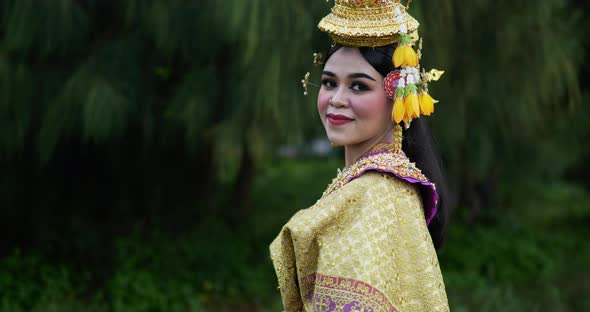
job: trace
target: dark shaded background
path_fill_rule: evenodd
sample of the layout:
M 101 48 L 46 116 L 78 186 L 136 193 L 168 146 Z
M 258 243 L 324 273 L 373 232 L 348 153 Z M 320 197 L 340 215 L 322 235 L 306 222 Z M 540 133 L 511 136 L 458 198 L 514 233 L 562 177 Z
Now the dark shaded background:
M 328 50 L 330 39 L 314 27 L 333 5 L 324 1 L 68 0 L 3 0 L 0 5 L 0 311 L 276 311 L 282 309 L 267 247 L 292 213 L 314 203 L 343 163 L 338 149 L 326 157 L 313 153 L 313 142 L 324 135 L 315 111 L 315 91 L 306 99 L 298 81 L 312 66 L 312 52 Z M 590 6 L 587 1 L 419 0 L 409 10 L 422 24 L 425 68 L 445 69 L 444 78 L 429 89 L 440 102 L 429 120 L 445 162 L 454 196 L 448 244 L 439 254 L 452 311 L 589 311 L 590 246 L 587 239 L 590 216 L 590 95 L 586 78 L 590 73 L 589 21 Z M 320 80 L 315 68 L 311 80 Z

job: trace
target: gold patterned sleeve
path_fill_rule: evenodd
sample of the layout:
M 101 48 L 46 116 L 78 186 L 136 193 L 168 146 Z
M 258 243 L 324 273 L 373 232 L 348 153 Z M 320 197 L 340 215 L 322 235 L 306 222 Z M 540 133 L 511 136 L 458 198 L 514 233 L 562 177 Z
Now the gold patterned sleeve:
M 449 311 L 448 303 L 445 288 L 436 253 L 428 230 L 423 211 L 421 198 L 415 186 L 391 176 L 391 186 L 393 190 L 390 196 L 391 200 L 390 208 L 393 213 L 392 222 L 395 230 L 393 236 L 393 250 L 391 256 L 394 261 L 394 287 L 391 294 L 394 304 L 401 311 Z

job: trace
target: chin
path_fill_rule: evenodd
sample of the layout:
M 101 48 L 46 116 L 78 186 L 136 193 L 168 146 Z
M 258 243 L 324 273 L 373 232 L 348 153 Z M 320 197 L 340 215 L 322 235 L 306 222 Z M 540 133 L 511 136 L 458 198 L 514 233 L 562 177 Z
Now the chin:
M 328 138 L 332 145 L 337 146 L 344 146 L 354 144 L 355 142 L 345 135 L 344 134 L 341 134 L 337 135 L 328 135 Z

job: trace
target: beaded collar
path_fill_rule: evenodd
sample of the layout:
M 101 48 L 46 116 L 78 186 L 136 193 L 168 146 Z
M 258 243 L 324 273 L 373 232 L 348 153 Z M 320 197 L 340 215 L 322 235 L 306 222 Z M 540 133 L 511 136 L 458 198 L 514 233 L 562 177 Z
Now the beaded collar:
M 375 171 L 392 174 L 401 179 L 411 183 L 420 185 L 424 192 L 422 192 L 426 220 L 428 224 L 436 213 L 437 208 L 438 196 L 434 183 L 430 182 L 420 169 L 416 167 L 415 163 L 411 162 L 404 152 L 393 144 L 378 144 L 362 156 L 351 166 L 343 170 L 339 170 L 338 174 L 324 192 L 322 198 L 327 196 L 338 190 L 351 181 L 361 176 L 368 171 Z

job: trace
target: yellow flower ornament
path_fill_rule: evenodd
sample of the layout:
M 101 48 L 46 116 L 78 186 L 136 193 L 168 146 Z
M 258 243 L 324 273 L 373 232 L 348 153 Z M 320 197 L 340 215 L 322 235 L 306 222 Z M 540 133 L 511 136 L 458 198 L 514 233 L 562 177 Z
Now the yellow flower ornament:
M 418 118 L 422 115 L 431 115 L 434 111 L 434 104 L 439 102 L 432 98 L 428 91 L 428 82 L 436 80 L 442 75 L 443 71 L 433 70 L 426 72 L 419 73 L 419 67 L 404 66 L 402 70 L 395 70 L 389 73 L 384 80 L 385 91 L 388 97 L 394 100 L 392 115 L 392 120 L 398 124 L 403 121 L 407 128 L 412 120 Z
M 427 115 L 427 116 L 431 115 L 434 111 L 434 104 L 438 102 L 438 101 L 433 99 L 427 92 L 423 92 L 419 95 L 420 113 L 423 115 Z
M 400 26 L 400 39 L 392 57 L 392 61 L 394 66 L 399 69 L 393 71 L 385 78 L 384 82 L 387 96 L 395 100 L 392 112 L 392 121 L 398 124 L 403 121 L 405 126 L 409 127 L 411 120 L 418 118 L 422 115 L 431 115 L 434 111 L 434 104 L 438 102 L 431 97 L 428 92 L 428 82 L 439 79 L 444 71 L 432 70 L 427 73 L 424 71 L 420 74 L 419 56 L 421 53 L 421 41 L 418 53 L 414 50 L 413 43 L 418 39 L 407 34 L 406 26 Z M 395 11 L 396 15 L 401 12 Z
M 417 94 L 414 92 L 409 92 L 411 93 L 407 95 L 405 99 L 406 113 L 408 118 L 412 119 L 417 118 L 420 116 L 420 111 L 419 100 Z
M 406 34 L 402 33 L 400 36 L 400 42 L 397 47 L 393 55 L 392 60 L 395 67 L 406 66 L 413 67 L 418 66 L 419 60 L 416 51 L 412 48 L 411 44 L 412 40 L 410 36 Z
M 394 104 L 392 112 L 392 120 L 396 123 L 400 124 L 399 123 L 404 120 L 405 115 L 406 111 L 405 105 L 403 97 L 397 97 L 395 101 L 394 100 Z

